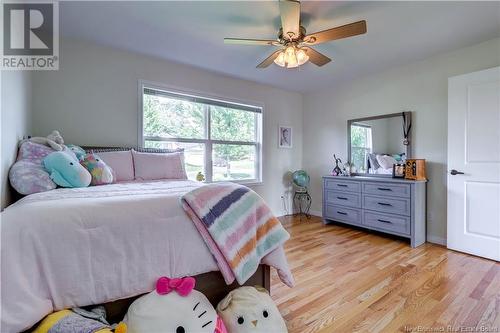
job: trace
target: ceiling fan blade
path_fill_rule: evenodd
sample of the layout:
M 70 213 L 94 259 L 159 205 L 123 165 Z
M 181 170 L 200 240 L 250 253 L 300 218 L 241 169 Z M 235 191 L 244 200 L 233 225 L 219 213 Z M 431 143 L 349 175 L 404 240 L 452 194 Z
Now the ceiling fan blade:
M 304 37 L 304 42 L 309 45 L 314 45 L 330 41 L 349 37 L 358 35 L 363 34 L 367 32 L 366 21 L 363 20 L 353 23 L 322 31 L 310 34 Z
M 283 33 L 283 38 L 290 40 L 299 38 L 300 34 L 300 2 L 296 0 L 280 0 L 279 5 L 281 18 Z
M 278 50 L 274 52 L 268 57 L 258 65 L 255 67 L 260 68 L 265 68 L 272 64 L 282 50 Z
M 313 49 L 309 47 L 303 47 L 302 49 L 307 52 L 306 53 L 308 57 L 309 55 L 309 61 L 318 66 L 322 66 L 326 64 L 332 60 L 328 57 Z
M 282 45 L 276 40 L 269 40 L 251 39 L 231 38 L 224 38 L 224 43 L 227 44 L 249 45 Z

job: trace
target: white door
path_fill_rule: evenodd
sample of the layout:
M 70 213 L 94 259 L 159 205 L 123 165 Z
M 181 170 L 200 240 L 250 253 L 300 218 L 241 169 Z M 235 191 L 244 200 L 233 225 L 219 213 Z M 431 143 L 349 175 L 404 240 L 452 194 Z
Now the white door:
M 448 205 L 447 244 L 448 248 L 500 261 L 500 67 L 481 71 L 449 78 L 448 85 Z

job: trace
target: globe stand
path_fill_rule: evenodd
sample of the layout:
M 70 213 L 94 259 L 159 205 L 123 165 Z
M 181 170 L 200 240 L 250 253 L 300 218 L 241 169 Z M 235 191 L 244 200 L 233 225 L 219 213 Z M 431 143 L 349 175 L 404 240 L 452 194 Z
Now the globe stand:
M 299 211 L 299 218 L 304 214 L 309 220 L 310 218 L 309 212 L 311 205 L 311 197 L 308 192 L 308 188 L 310 181 L 310 176 L 303 170 L 298 170 L 292 173 L 292 183 L 294 186 L 295 190 L 293 198 L 293 203 L 295 207 L 298 207 Z
M 312 202 L 311 196 L 309 194 L 306 188 L 300 188 L 302 189 L 297 189 L 294 194 L 293 201 L 295 206 L 299 208 L 299 213 L 294 215 L 298 215 L 299 217 L 303 215 L 308 219 L 312 218 L 311 217 L 309 213 Z

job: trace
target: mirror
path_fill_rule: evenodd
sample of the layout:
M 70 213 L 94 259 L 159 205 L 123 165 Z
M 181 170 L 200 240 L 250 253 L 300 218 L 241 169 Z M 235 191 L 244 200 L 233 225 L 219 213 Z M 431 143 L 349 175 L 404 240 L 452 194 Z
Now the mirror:
M 351 174 L 358 175 L 381 176 L 387 177 L 392 176 L 392 166 L 396 163 L 403 163 L 406 159 L 411 157 L 410 143 L 411 125 L 411 112 L 403 112 L 378 116 L 348 120 L 348 159 L 353 167 Z

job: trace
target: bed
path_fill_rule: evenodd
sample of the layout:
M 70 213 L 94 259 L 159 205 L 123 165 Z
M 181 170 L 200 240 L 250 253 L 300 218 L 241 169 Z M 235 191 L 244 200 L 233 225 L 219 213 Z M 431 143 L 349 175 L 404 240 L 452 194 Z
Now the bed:
M 121 318 L 132 298 L 153 290 L 156 279 L 161 276 L 178 277 L 191 275 L 199 277 L 197 288 L 206 293 L 212 302 L 218 302 L 235 284 L 228 286 L 224 284 L 217 265 L 200 235 L 181 207 L 179 197 L 202 184 L 186 180 L 163 180 L 157 181 L 129 182 L 75 189 L 62 188 L 27 196 L 2 211 L 2 332 L 17 332 L 26 330 L 52 311 L 72 307 L 106 303 L 112 320 Z M 280 276 L 292 278 L 282 247 L 265 256 L 257 273 L 246 283 L 263 285 L 269 289 L 269 266 L 276 267 Z

